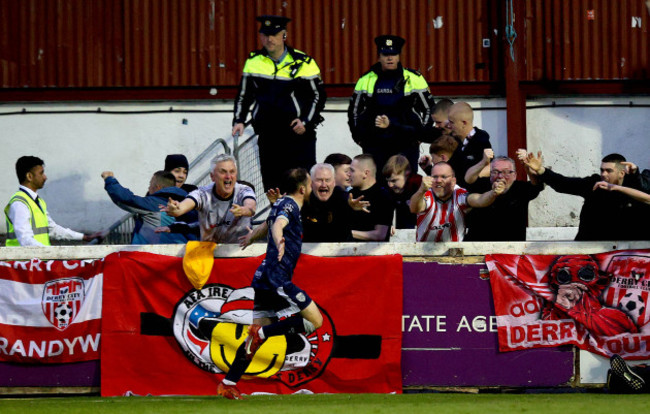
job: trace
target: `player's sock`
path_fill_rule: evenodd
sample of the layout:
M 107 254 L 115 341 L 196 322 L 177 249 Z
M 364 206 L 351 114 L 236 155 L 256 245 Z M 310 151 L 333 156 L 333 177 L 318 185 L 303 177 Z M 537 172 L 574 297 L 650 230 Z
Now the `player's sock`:
M 260 331 L 262 331 L 265 338 L 273 336 L 277 336 L 289 334 L 297 334 L 305 332 L 305 328 L 302 316 L 298 315 L 295 315 L 288 318 L 279 321 L 269 325 L 264 326 Z
M 246 352 L 244 342 L 238 349 L 235 356 L 234 360 L 227 374 L 226 375 L 225 380 L 229 381 L 233 383 L 237 383 L 243 375 L 248 367 L 250 363 L 250 361 L 246 359 Z

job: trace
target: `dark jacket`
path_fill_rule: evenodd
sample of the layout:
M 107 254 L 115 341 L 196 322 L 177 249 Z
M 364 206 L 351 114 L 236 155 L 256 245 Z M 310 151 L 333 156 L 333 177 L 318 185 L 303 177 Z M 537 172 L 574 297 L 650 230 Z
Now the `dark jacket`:
M 534 185 L 527 181 L 515 181 L 506 193 L 499 195 L 490 206 L 482 208 L 473 208 L 466 217 L 466 224 L 469 230 L 463 241 L 525 241 L 528 216 L 528 206 L 530 201 L 536 198 L 544 188 L 543 184 Z M 489 178 L 480 178 L 474 187 L 479 194 L 490 190 L 492 186 Z
M 352 210 L 347 201 L 348 193 L 344 191 L 340 188 L 336 187 L 333 193 L 327 201 L 323 202 L 318 199 L 313 192 L 310 196 L 309 203 L 306 203 L 301 210 L 301 216 L 303 227 L 303 242 L 347 242 L 352 241 L 351 222 Z
M 490 138 L 489 134 L 485 131 L 474 126 L 475 134 L 468 140 L 468 144 L 464 147 L 462 145 L 464 138 L 460 141 L 459 145 L 450 160 L 450 164 L 454 170 L 457 180 L 458 185 L 471 191 L 473 191 L 472 186 L 468 186 L 464 178 L 467 170 L 482 160 L 483 156 L 484 150 L 491 147 Z
M 623 194 L 618 192 L 599 189 L 594 191 L 593 186 L 602 179 L 598 174 L 583 178 L 565 177 L 546 168 L 545 173 L 540 176 L 542 180 L 558 192 L 580 196 L 584 198 L 584 203 L 580 215 L 579 229 L 575 240 L 579 241 L 614 240 L 647 240 L 650 236 L 650 205 L 638 202 Z M 632 175 L 626 175 L 622 185 L 643 191 L 641 175 L 637 173 Z
M 420 141 L 431 142 L 430 138 L 424 138 L 424 127 L 428 122 L 434 101 L 429 91 L 427 82 L 419 72 L 398 65 L 398 69 L 391 71 L 382 71 L 381 64 L 377 63 L 357 81 L 348 109 L 348 123 L 354 141 L 361 146 L 364 152 L 372 154 L 377 165 L 378 177 L 387 159 L 393 155 L 402 154 L 409 159 L 413 171 L 417 171 Z M 389 127 L 384 129 L 375 126 L 375 120 L 378 115 L 387 115 L 390 121 Z
M 166 205 L 169 198 L 179 201 L 183 200 L 188 193 L 177 187 L 169 187 L 161 189 L 152 195 L 148 195 L 144 197 L 136 195 L 128 189 L 120 185 L 117 179 L 109 176 L 105 181 L 105 189 L 113 202 L 119 207 L 128 212 L 135 214 L 135 226 L 133 234 L 132 244 L 163 244 L 186 243 L 188 239 L 181 234 L 171 233 L 155 233 L 155 228 L 163 226 L 169 226 L 176 222 L 174 218 L 161 211 L 159 205 Z

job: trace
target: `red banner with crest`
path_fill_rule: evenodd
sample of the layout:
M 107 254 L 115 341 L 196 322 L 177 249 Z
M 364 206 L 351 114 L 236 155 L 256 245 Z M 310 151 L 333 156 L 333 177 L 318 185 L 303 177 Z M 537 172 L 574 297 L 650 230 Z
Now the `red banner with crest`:
M 486 256 L 497 318 L 500 351 L 507 351 L 572 344 L 582 349 L 605 356 L 619 354 L 628 359 L 647 359 L 650 355 L 650 312 L 648 306 L 650 291 L 650 250 L 629 250 L 589 255 L 566 255 L 560 256 L 495 254 Z
M 245 339 L 248 325 L 252 320 L 253 291 L 249 286 L 262 257 L 234 259 L 216 259 L 209 279 L 201 290 L 194 289 L 183 272 L 182 259 L 137 252 L 119 252 L 106 257 L 105 275 L 103 332 L 101 358 L 102 395 L 212 395 L 233 361 L 236 349 Z M 324 325 L 312 334 L 269 338 L 258 351 L 238 387 L 245 395 L 255 392 L 292 393 L 302 391 L 315 392 L 378 393 L 401 392 L 402 256 L 325 258 L 302 255 L 294 272 L 293 282 L 306 291 L 319 306 L 324 316 Z
M 78 362 L 99 359 L 100 332 L 101 326 L 102 280 L 103 260 L 42 261 L 38 259 L 27 261 L 0 262 L 0 346 L 0 361 L 19 363 L 42 364 Z

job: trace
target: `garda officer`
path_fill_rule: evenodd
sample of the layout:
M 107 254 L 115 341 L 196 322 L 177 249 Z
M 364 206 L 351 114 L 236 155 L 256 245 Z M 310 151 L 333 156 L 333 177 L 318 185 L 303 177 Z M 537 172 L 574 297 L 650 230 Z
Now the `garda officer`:
M 262 48 L 251 53 L 244 66 L 238 96 L 235 101 L 232 136 L 243 133 L 245 122 L 250 111 L 254 130 L 258 135 L 258 144 L 263 185 L 266 191 L 277 188 L 282 178 L 283 171 L 293 168 L 304 168 L 308 170 L 316 163 L 316 127 L 322 120 L 320 113 L 324 106 L 326 97 L 318 66 L 312 57 L 287 45 L 286 40 L 287 35 L 286 26 L 290 19 L 282 16 L 260 16 L 256 18 L 261 24 L 259 35 Z
M 430 114 L 433 103 L 426 80 L 418 71 L 402 67 L 399 56 L 406 39 L 392 35 L 382 35 L 374 39 L 377 46 L 378 61 L 357 81 L 348 111 L 348 122 L 354 141 L 362 147 L 364 153 L 371 154 L 375 159 L 378 173 L 381 172 L 386 161 L 393 155 L 402 154 L 409 160 L 412 171 L 418 171 L 419 143 L 426 140 L 424 127 L 430 118 Z M 378 175 L 378 180 L 383 180 L 383 176 Z
M 40 158 L 31 156 L 23 156 L 16 162 L 16 171 L 20 185 L 19 191 L 14 194 L 5 208 L 5 215 L 7 227 L 6 246 L 50 246 L 50 238 L 65 240 L 81 240 L 88 241 L 100 237 L 101 231 L 91 235 L 86 235 L 57 225 L 52 219 L 47 211 L 47 205 L 43 199 L 38 196 L 37 191 L 43 187 L 47 177 L 44 172 L 44 163 Z

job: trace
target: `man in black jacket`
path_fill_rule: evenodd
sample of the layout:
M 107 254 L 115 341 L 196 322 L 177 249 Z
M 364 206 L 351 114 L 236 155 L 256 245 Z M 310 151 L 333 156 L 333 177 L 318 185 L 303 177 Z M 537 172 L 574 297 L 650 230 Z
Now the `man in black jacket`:
M 375 38 L 378 60 L 357 82 L 348 109 L 348 122 L 353 140 L 362 147 L 364 153 L 372 155 L 378 172 L 377 179 L 383 184 L 383 177 L 380 173 L 386 161 L 392 156 L 398 154 L 404 155 L 410 162 L 412 171 L 417 171 L 420 141 L 432 142 L 425 135 L 425 126 L 429 121 L 434 100 L 430 93 L 427 81 L 418 71 L 403 67 L 400 58 L 405 39 L 392 35 L 383 35 Z
M 484 161 L 469 169 L 465 180 L 473 186 L 474 191 L 479 192 L 489 191 L 496 180 L 504 183 L 505 187 L 504 193 L 499 196 L 491 205 L 484 208 L 472 209 L 466 217 L 466 222 L 469 229 L 463 241 L 525 241 L 528 218 L 528 208 L 529 202 L 536 198 L 545 186 L 533 175 L 531 181 L 518 181 L 515 163 L 511 158 L 500 156 L 490 161 L 488 157 L 484 157 Z M 490 178 L 478 178 L 480 170 L 489 163 L 490 167 Z
M 626 158 L 619 154 L 609 154 L 602 159 L 600 169 L 600 175 L 596 174 L 581 178 L 563 176 L 544 167 L 542 163 L 542 155 L 539 151 L 537 155 L 529 154 L 526 158 L 526 163 L 542 180 L 556 191 L 563 193 L 577 195 L 584 198 L 584 203 L 580 215 L 579 229 L 575 240 L 580 241 L 611 240 L 647 240 L 650 234 L 650 206 L 630 198 L 619 192 L 605 190 L 595 185 L 599 182 L 604 181 L 610 184 L 621 185 L 643 191 L 648 192 L 650 189 L 645 187 L 641 176 L 636 165 L 626 162 Z
M 319 68 L 314 59 L 303 52 L 286 45 L 287 34 L 286 25 L 292 19 L 282 16 L 258 16 L 256 20 L 260 21 L 259 37 L 262 48 L 251 53 L 244 66 L 239 92 L 235 101 L 232 135 L 242 135 L 249 115 L 254 129 L 258 136 L 258 144 L 261 174 L 265 191 L 277 188 L 280 184 L 284 171 L 294 168 L 304 168 L 308 170 L 316 163 L 316 128 L 322 121 L 321 112 L 325 104 L 326 96 Z
M 469 104 L 465 102 L 457 102 L 449 108 L 448 121 L 448 128 L 451 129 L 451 135 L 459 141 L 459 145 L 453 155 L 450 163 L 455 172 L 459 186 L 466 188 L 465 175 L 468 169 L 481 161 L 485 149 L 491 148 L 490 137 L 487 132 L 474 126 L 474 121 L 473 110 Z

